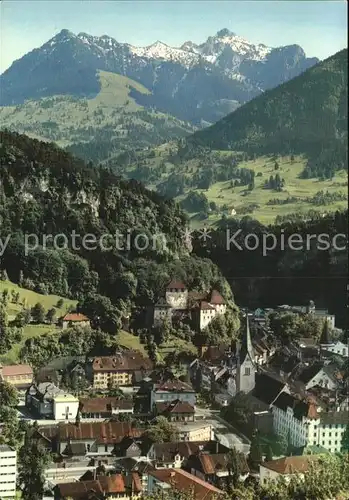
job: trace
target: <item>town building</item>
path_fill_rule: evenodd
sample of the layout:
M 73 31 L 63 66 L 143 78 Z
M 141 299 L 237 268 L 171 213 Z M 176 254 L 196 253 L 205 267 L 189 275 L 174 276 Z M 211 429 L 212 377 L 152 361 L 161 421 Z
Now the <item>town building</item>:
M 331 412 L 321 411 L 319 414 L 319 419 L 308 429 L 309 437 L 309 444 L 317 445 L 323 447 L 332 453 L 340 452 L 342 445 L 342 438 L 349 421 L 349 411 L 335 411 Z
M 191 384 L 182 381 L 178 379 L 169 379 L 157 383 L 153 383 L 152 386 L 150 396 L 150 403 L 152 410 L 157 403 L 170 403 L 175 400 L 179 400 L 183 402 L 189 403 L 192 407 L 195 407 L 196 401 L 196 394 Z
M 303 477 L 309 470 L 311 466 L 311 463 L 318 459 L 318 455 L 306 455 L 302 456 L 296 456 L 286 457 L 261 463 L 259 468 L 260 472 L 260 483 L 265 486 L 270 481 L 277 481 L 281 476 L 284 480 L 289 481 L 293 475 L 297 474 Z
M 98 357 L 94 358 L 92 363 L 93 381 L 93 387 L 96 389 L 106 389 L 111 386 L 126 387 L 133 387 L 136 372 L 141 372 L 145 378 L 148 371 L 152 369 L 152 362 L 147 358 L 143 356 L 141 352 L 137 351 L 120 351 L 109 357 Z
M 181 441 L 209 441 L 214 440 L 214 434 L 212 425 L 207 424 L 203 421 L 202 422 L 196 421 L 198 422 L 187 422 L 180 424 L 176 424 L 178 439 Z
M 337 366 L 333 363 L 320 360 L 314 362 L 308 366 L 304 366 L 300 373 L 298 374 L 296 379 L 304 385 L 305 390 L 308 390 L 316 386 L 324 387 L 325 388 L 334 391 L 337 389 L 342 377 L 339 371 Z
M 158 469 L 150 470 L 148 474 L 148 493 L 158 495 L 160 500 L 162 494 L 172 489 L 184 492 L 192 491 L 195 500 L 218 500 L 220 496 L 223 496 L 224 492 L 221 490 L 197 477 L 181 469 L 172 469 Z
M 70 327 L 75 326 L 90 327 L 90 321 L 88 317 L 81 313 L 73 312 L 71 313 L 67 313 L 61 320 L 63 329 L 66 329 Z
M 195 408 L 187 402 L 183 402 L 177 399 L 169 403 L 161 402 L 155 404 L 155 414 L 159 416 L 164 416 L 170 422 L 194 422 L 195 418 Z
M 202 452 L 209 454 L 216 454 L 218 453 L 225 454 L 229 453 L 229 449 L 217 441 L 209 440 L 211 441 L 182 441 L 167 443 L 154 443 L 151 447 L 148 453 L 148 459 L 153 463 L 155 468 L 180 468 L 186 465 L 188 458 L 192 455 Z
M 10 499 L 16 499 L 16 490 L 17 468 L 17 454 L 16 450 L 12 448 L 5 444 L 0 444 L 0 498 L 5 500 Z
M 190 292 L 187 287 L 183 282 L 176 280 L 172 280 L 167 286 L 165 292 L 165 296 L 160 298 L 154 307 L 153 316 L 153 325 L 159 325 L 164 321 L 171 321 L 175 318 L 188 318 L 192 323 L 193 328 L 200 331 L 207 327 L 214 318 L 218 315 L 226 314 L 226 304 L 222 296 L 217 290 L 213 290 L 208 294 L 200 294 L 196 292 Z
M 310 442 L 310 436 L 311 430 L 319 419 L 318 408 L 311 399 L 306 402 L 299 399 L 283 391 L 273 403 L 272 407 L 274 432 L 278 435 L 282 435 L 290 439 L 290 444 L 295 447 L 301 447 L 310 444 L 318 444 Z
M 81 422 L 77 424 L 68 423 L 63 425 L 63 423 L 53 426 L 48 425 L 42 426 L 39 430 L 39 434 L 48 444 L 52 451 L 65 455 L 65 451 L 69 451 L 69 447 L 77 445 L 81 448 L 80 453 L 95 456 L 112 454 L 114 447 L 120 443 L 126 437 L 137 438 L 143 436 L 144 430 L 132 427 L 131 423 L 123 422 L 110 421 L 108 422 Z
M 345 343 L 341 341 L 337 340 L 337 341 L 331 344 L 332 345 L 323 346 L 321 350 L 326 351 L 347 358 L 349 357 L 349 347 L 348 343 Z
M 33 380 L 33 371 L 31 367 L 26 364 L 10 365 L 4 366 L 0 364 L 0 381 L 4 381 L 14 386 L 18 390 L 24 390 L 28 388 L 32 384 Z
M 37 383 L 30 386 L 26 393 L 26 407 L 40 418 L 44 418 L 53 419 L 59 421 L 71 421 L 75 420 L 78 411 L 79 401 L 74 395 L 67 393 L 50 382 Z
M 136 473 L 131 473 L 128 477 L 120 474 L 106 475 L 102 475 L 94 480 L 59 483 L 54 489 L 54 500 L 80 500 L 84 499 L 103 500 L 134 500 L 141 497 L 142 491 L 142 487 L 139 475 Z
M 99 397 L 95 398 L 86 398 L 80 399 L 79 406 L 79 415 L 81 420 L 88 419 L 105 419 L 115 417 L 121 414 L 133 414 L 133 404 L 132 400 L 126 399 L 122 399 L 115 397 Z

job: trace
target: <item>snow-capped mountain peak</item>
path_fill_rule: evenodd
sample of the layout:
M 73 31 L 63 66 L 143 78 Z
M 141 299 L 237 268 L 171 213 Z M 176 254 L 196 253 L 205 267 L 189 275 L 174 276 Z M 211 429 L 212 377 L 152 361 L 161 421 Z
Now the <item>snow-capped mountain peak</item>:
M 138 47 L 129 45 L 130 52 L 135 55 L 141 57 L 148 59 L 157 59 L 170 61 L 177 62 L 186 66 L 189 66 L 198 62 L 199 56 L 182 48 L 171 47 L 164 43 L 158 40 L 154 43 L 148 46 L 144 47 Z

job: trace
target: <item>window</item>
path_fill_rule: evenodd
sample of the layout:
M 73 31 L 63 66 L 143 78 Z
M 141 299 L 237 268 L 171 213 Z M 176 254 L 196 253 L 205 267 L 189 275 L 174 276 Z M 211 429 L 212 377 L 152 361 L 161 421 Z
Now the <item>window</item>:
M 108 445 L 105 445 L 105 452 L 108 452 Z
M 247 367 L 245 369 L 245 376 L 249 376 L 250 374 L 250 369 L 251 368 Z

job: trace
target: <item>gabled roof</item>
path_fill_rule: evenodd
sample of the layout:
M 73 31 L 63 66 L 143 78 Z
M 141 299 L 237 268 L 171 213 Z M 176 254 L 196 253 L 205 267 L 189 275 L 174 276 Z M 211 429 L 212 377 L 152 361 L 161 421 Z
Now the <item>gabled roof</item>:
M 55 487 L 58 489 L 60 496 L 64 498 L 71 497 L 74 499 L 87 499 L 89 494 L 97 494 L 97 498 L 104 498 L 104 494 L 109 494 L 109 495 L 126 493 L 127 489 L 126 483 L 128 478 L 124 477 L 120 474 L 115 474 L 110 476 L 99 476 L 98 480 L 86 481 L 82 481 L 67 483 L 60 483 Z M 132 481 L 133 491 L 139 494 L 142 490 L 140 480 L 136 478 L 136 474 L 132 474 Z
M 318 414 L 316 410 L 316 405 L 312 403 L 303 401 L 287 393 L 281 392 L 272 405 L 286 412 L 288 407 L 293 410 L 293 414 L 296 419 L 301 420 L 304 418 L 318 419 L 319 418 Z
M 33 374 L 33 370 L 30 365 L 24 364 L 18 364 L 16 365 L 10 365 L 4 366 L 0 369 L 0 373 L 3 377 L 12 376 L 25 375 L 32 376 Z
M 195 392 L 191 385 L 190 384 L 177 379 L 173 379 L 175 380 L 169 380 L 165 381 L 155 384 L 154 389 L 156 391 L 165 391 L 174 392 L 178 391 L 183 392 L 189 392 L 193 393 Z
M 262 463 L 261 466 L 265 467 L 276 472 L 280 474 L 286 474 L 303 473 L 308 471 L 312 462 L 318 460 L 318 456 L 314 455 L 308 455 L 304 456 L 297 456 L 285 457 L 278 459 Z
M 133 407 L 133 402 L 129 400 L 124 399 L 120 399 L 116 397 L 97 397 L 95 398 L 84 398 L 80 400 L 80 411 L 84 413 L 107 412 L 111 412 L 112 410 L 117 408 L 121 410 L 131 410 Z
M 309 366 L 304 368 L 300 374 L 299 373 L 298 379 L 305 384 L 309 382 L 322 370 L 324 366 L 324 362 L 322 361 L 316 361 L 316 362 Z
M 208 453 L 201 452 L 193 459 L 197 458 L 201 466 L 201 469 L 204 474 L 211 475 L 221 471 L 227 471 L 229 468 L 230 457 L 229 454 L 225 453 L 208 454 Z M 239 461 L 244 461 L 239 465 L 241 465 L 242 473 L 246 473 L 250 471 L 246 461 L 245 457 L 242 453 L 239 457 Z
M 89 440 L 95 440 L 99 443 L 107 444 L 108 443 L 120 443 L 125 436 L 135 437 L 139 437 L 143 434 L 144 430 L 134 427 L 128 422 L 112 422 L 82 422 L 78 425 L 70 423 L 65 424 L 65 423 L 52 426 L 44 426 L 39 429 L 40 433 L 48 438 L 53 438 L 57 436 L 59 440 L 64 442 L 70 439 L 74 441 Z
M 347 411 L 335 411 L 333 412 L 321 412 L 320 415 L 320 420 L 322 425 L 334 425 L 332 424 L 347 425 L 349 422 L 349 412 Z
M 80 313 L 68 313 L 63 317 L 63 321 L 78 322 L 82 322 L 89 321 L 89 317 L 88 319 L 84 314 Z
M 201 301 L 199 305 L 199 309 L 202 310 L 215 310 L 215 307 L 210 304 L 209 303 L 205 301 Z
M 210 303 L 213 304 L 217 305 L 221 305 L 225 304 L 225 302 L 222 296 L 217 290 L 213 290 L 211 294 Z
M 178 280 L 172 280 L 167 286 L 166 288 L 167 290 L 171 289 L 175 289 L 186 290 L 187 288 L 185 284 L 182 281 Z
M 157 410 L 157 412 L 163 414 L 163 415 L 180 414 L 192 414 L 196 413 L 194 407 L 187 402 L 183 401 L 183 402 L 178 399 L 177 399 L 169 403 L 158 403 L 156 404 Z
M 94 358 L 92 366 L 93 370 L 98 372 L 105 371 L 105 372 L 112 371 L 133 371 L 143 369 L 152 369 L 152 362 L 148 358 L 144 357 L 140 351 L 122 351 L 124 352 L 117 353 L 113 356 L 108 356 L 98 357 Z
M 160 482 L 166 483 L 174 489 L 184 492 L 188 492 L 192 489 L 195 500 L 215 500 L 223 494 L 223 491 L 187 472 L 181 469 L 172 469 L 156 469 L 148 473 Z
M 266 373 L 257 373 L 255 380 L 255 387 L 253 391 L 252 395 L 266 404 L 271 405 L 282 391 L 286 388 L 286 384 L 274 378 Z
M 229 453 L 229 449 L 217 441 L 177 441 L 179 442 L 163 443 L 155 443 L 153 446 L 153 450 L 156 460 L 160 460 L 167 463 L 172 462 L 177 454 L 181 457 L 185 459 L 192 455 L 196 454 L 203 451 L 214 454 L 215 453 L 222 453 L 226 454 Z

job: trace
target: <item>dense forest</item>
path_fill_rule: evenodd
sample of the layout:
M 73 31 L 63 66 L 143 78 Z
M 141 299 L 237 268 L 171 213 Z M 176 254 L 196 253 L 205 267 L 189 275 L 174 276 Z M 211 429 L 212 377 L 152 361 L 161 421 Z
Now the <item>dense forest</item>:
M 231 298 L 231 291 L 218 268 L 210 260 L 191 255 L 183 237 L 186 226 L 186 217 L 177 204 L 147 190 L 137 181 L 123 181 L 108 170 L 88 166 L 53 145 L 30 139 L 26 136 L 4 131 L 1 135 L 0 204 L 1 236 L 4 247 L 1 264 L 12 281 L 25 283 L 26 287 L 45 293 L 54 293 L 87 303 L 97 316 L 115 317 L 115 327 L 120 317 L 128 315 L 133 308 L 144 308 L 158 299 L 168 281 L 174 278 L 183 279 L 191 289 L 206 292 L 214 287 L 221 291 L 225 297 Z M 79 235 L 96 238 L 98 245 L 82 244 Z M 108 248 L 102 248 L 98 243 L 105 234 Z M 77 235 L 74 242 L 73 234 Z
M 305 178 L 323 175 L 330 178 L 336 170 L 347 168 L 347 48 L 313 67 L 294 79 L 257 97 L 210 127 L 196 133 L 187 140 L 189 146 L 197 148 L 198 146 L 211 149 L 227 149 L 259 154 L 306 154 L 309 160 L 304 173 Z
M 338 316 L 336 320 L 339 327 L 347 328 L 347 295 L 346 291 L 348 270 L 347 255 L 348 227 L 348 211 L 332 213 L 324 217 L 314 212 L 305 217 L 300 215 L 288 216 L 275 225 L 267 227 L 247 215 L 240 220 L 228 219 L 221 222 L 220 227 L 212 231 L 204 245 L 199 233 L 194 241 L 194 251 L 199 257 L 212 259 L 218 265 L 234 291 L 234 295 L 239 306 L 262 307 L 271 307 L 282 304 L 299 305 L 306 305 L 310 300 L 314 300 L 317 307 L 327 308 Z M 301 241 L 298 251 L 288 243 L 292 235 Z M 274 235 L 277 241 L 275 250 L 263 251 L 263 237 L 266 242 L 265 248 L 271 247 L 274 243 Z

